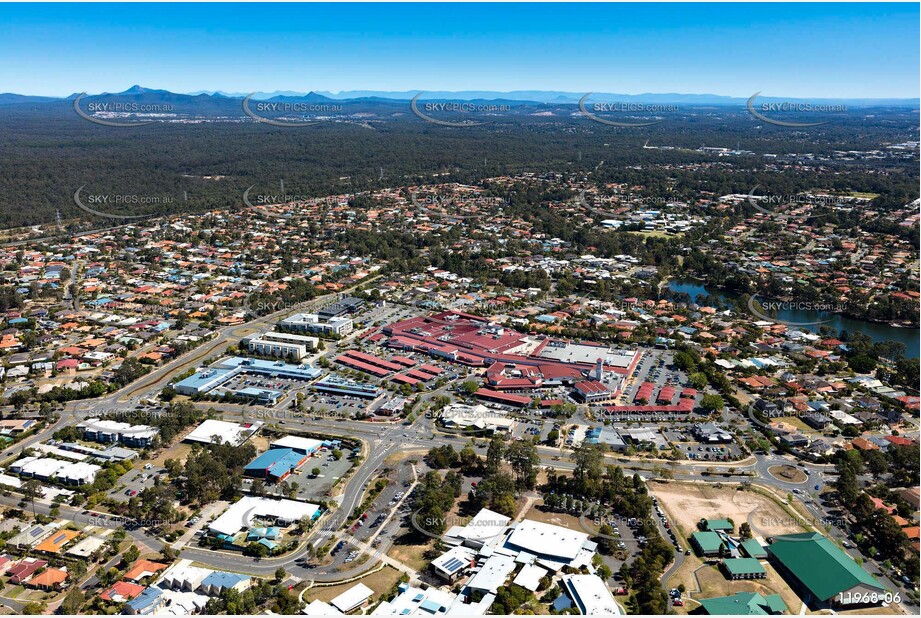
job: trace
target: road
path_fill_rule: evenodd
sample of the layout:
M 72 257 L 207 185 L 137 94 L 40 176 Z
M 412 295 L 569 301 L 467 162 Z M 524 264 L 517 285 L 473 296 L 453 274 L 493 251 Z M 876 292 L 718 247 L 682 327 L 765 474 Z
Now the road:
M 432 420 L 422 415 L 411 425 L 370 423 L 366 421 L 301 418 L 285 411 L 285 426 L 275 428 L 296 432 L 314 432 L 359 438 L 365 443 L 366 458 L 344 487 L 338 506 L 318 528 L 311 532 L 297 550 L 280 557 L 256 559 L 243 556 L 239 552 L 217 551 L 187 546 L 180 550 L 181 557 L 218 569 L 246 572 L 258 576 L 271 576 L 279 566 L 300 579 L 329 582 L 352 577 L 374 567 L 386 553 L 386 547 L 376 550 L 371 559 L 352 569 L 329 572 L 329 567 L 318 566 L 307 568 L 297 563 L 309 555 L 310 547 L 319 547 L 337 537 L 342 526 L 361 500 L 368 485 L 380 472 L 387 457 L 394 453 L 449 444 L 461 449 L 471 436 L 445 434 L 437 431 Z M 159 390 L 175 375 L 239 342 L 243 337 L 296 311 L 308 311 L 333 299 L 336 295 L 330 294 L 313 300 L 293 309 L 286 309 L 220 330 L 215 338 L 189 353 L 158 368 L 129 386 L 100 399 L 68 403 L 58 421 L 27 439 L 4 450 L 5 457 L 38 443 L 82 414 L 132 410 L 138 400 Z M 710 481 L 746 481 L 787 493 L 812 487 L 817 483 L 822 487 L 828 466 L 805 464 L 811 475 L 805 482 L 793 483 L 775 478 L 767 471 L 773 466 L 798 464 L 794 458 L 771 455 L 756 455 L 740 462 L 713 462 L 699 464 L 682 461 L 674 465 L 609 454 L 607 459 L 646 479 L 655 478 L 665 471 L 676 480 Z M 562 458 L 560 449 L 541 445 L 538 450 L 542 466 L 563 471 L 575 469 L 573 462 Z M 245 418 L 254 411 L 245 406 L 211 403 L 226 419 Z M 135 541 L 155 549 L 164 543 L 142 529 L 129 529 L 128 533 Z M 78 522 L 89 517 L 78 509 L 59 505 L 61 516 Z M 119 529 L 125 521 L 117 518 L 94 518 L 94 524 Z M 664 582 L 683 562 L 683 554 L 676 553 L 676 559 L 663 576 Z M 819 519 L 823 519 L 820 508 L 807 498 L 805 507 Z M 19 497 L 0 497 L 0 502 L 15 507 Z M 51 505 L 36 502 L 36 511 L 47 514 Z M 427 400 L 445 391 L 443 387 L 426 395 Z M 893 591 L 899 588 L 887 579 L 879 578 Z M 834 527 L 832 534 L 840 540 L 845 534 Z M 854 550 L 848 550 L 853 557 L 860 555 Z M 478 451 L 486 450 L 481 440 Z

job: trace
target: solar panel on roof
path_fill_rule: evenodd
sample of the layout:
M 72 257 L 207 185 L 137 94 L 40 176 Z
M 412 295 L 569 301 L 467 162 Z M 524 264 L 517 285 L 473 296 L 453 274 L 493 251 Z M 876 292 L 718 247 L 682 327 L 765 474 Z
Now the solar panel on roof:
M 463 562 L 462 562 L 456 558 L 453 558 L 447 562 L 443 567 L 446 571 L 454 571 L 462 566 L 463 566 Z

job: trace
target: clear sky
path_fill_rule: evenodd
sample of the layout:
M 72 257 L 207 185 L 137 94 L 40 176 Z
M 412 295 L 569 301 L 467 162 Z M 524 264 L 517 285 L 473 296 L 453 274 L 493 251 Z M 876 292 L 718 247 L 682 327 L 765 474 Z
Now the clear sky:
M 827 97 L 919 97 L 919 4 L 739 4 L 577 4 L 338 4 L 178 4 L 0 5 L 0 92 L 47 95 L 124 90 L 133 84 L 182 92 L 217 90 L 232 92 L 291 90 L 559 90 L 637 94 L 647 92 L 707 93 L 747 97 L 759 90 L 766 96 Z

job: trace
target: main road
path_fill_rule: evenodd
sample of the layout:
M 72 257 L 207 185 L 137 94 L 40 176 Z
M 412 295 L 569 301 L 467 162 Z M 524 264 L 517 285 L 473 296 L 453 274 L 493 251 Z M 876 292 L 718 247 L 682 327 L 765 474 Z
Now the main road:
M 447 434 L 436 430 L 431 419 L 421 416 L 411 425 L 373 423 L 348 419 L 313 419 L 285 411 L 285 426 L 275 428 L 287 431 L 324 433 L 331 435 L 356 437 L 363 440 L 367 456 L 346 484 L 339 498 L 339 504 L 319 527 L 311 532 L 297 550 L 280 557 L 256 559 L 243 556 L 239 553 L 193 548 L 181 548 L 179 556 L 219 569 L 242 571 L 259 576 L 270 576 L 279 566 L 299 577 L 316 581 L 335 581 L 358 574 L 373 567 L 383 552 L 351 570 L 329 573 L 321 565 L 309 568 L 299 565 L 309 554 L 311 547 L 319 547 L 333 539 L 362 498 L 369 484 L 391 454 L 449 444 L 461 448 L 472 436 Z M 122 389 L 99 399 L 67 403 L 60 419 L 40 432 L 4 450 L 3 457 L 47 439 L 53 432 L 80 417 L 95 413 L 115 413 L 132 409 L 140 398 L 146 397 L 165 386 L 173 376 L 222 351 L 258 329 L 273 323 L 295 311 L 309 311 L 333 299 L 336 295 L 330 294 L 243 323 L 222 328 L 214 338 L 189 353 L 162 366 Z M 668 464 L 645 462 L 641 459 L 609 455 L 607 463 L 615 463 L 649 478 L 659 477 L 665 469 L 675 480 L 744 480 L 789 492 L 801 484 L 789 483 L 771 476 L 767 471 L 770 466 L 793 463 L 788 459 L 760 456 L 735 464 L 712 464 L 704 466 L 682 462 L 679 471 Z M 95 525 L 112 528 L 123 527 L 125 519 L 103 514 L 90 514 L 65 506 L 58 506 L 61 516 L 86 521 L 89 517 Z M 560 449 L 540 446 L 538 452 L 543 467 L 566 471 L 575 467 L 571 461 L 562 458 Z M 245 418 L 257 412 L 251 408 L 236 405 L 209 404 L 228 418 Z M 138 542 L 153 548 L 161 546 L 163 542 L 142 528 L 129 527 L 129 534 Z M 52 506 L 36 502 L 36 511 L 48 514 Z M 18 504 L 18 498 L 2 497 L 2 503 Z M 481 441 L 477 449 L 481 452 L 486 448 Z M 373 281 L 374 276 L 358 285 Z

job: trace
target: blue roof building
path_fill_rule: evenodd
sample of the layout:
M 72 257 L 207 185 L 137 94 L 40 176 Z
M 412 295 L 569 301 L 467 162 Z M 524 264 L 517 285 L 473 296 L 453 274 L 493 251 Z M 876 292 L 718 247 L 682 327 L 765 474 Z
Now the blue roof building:
M 302 465 L 308 459 L 307 455 L 288 448 L 276 448 L 264 452 L 246 466 L 243 473 L 248 476 L 281 481 Z
M 138 596 L 126 604 L 130 614 L 141 615 L 151 614 L 163 604 L 163 590 L 153 587 L 148 587 Z
M 251 577 L 247 575 L 222 571 L 215 571 L 203 579 L 200 587 L 201 591 L 211 596 L 217 595 L 227 589 L 245 590 L 251 585 Z

